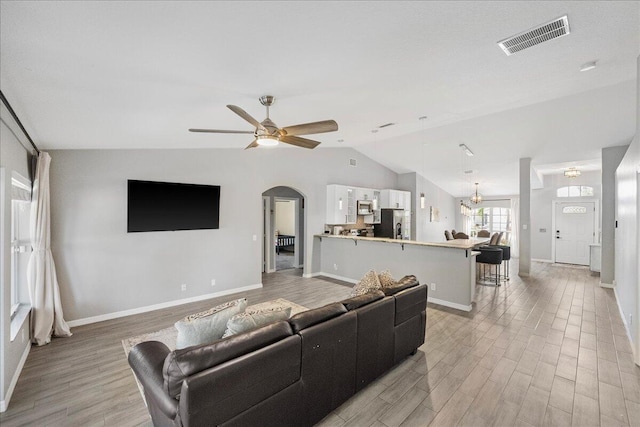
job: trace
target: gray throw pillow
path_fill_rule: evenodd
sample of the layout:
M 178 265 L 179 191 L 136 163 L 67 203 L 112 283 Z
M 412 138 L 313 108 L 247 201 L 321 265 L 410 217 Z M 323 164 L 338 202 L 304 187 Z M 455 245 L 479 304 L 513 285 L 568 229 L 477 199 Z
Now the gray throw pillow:
M 274 307 L 274 308 L 252 311 L 247 311 L 235 315 L 229 319 L 226 325 L 226 330 L 221 338 L 224 338 L 244 332 L 252 330 L 279 320 L 287 320 L 291 314 L 291 307 Z
M 175 326 L 178 332 L 176 343 L 176 349 L 180 349 L 188 347 L 212 342 L 221 338 L 225 331 L 228 320 L 235 315 L 244 312 L 247 306 L 247 302 L 246 298 L 242 298 L 222 304 L 200 313 L 193 314 L 175 323 Z

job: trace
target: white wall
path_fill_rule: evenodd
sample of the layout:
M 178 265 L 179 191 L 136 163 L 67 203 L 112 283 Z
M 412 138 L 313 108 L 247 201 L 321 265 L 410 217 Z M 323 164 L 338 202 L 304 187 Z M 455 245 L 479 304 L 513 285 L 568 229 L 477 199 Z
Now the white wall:
M 19 375 L 21 359 L 30 346 L 29 333 L 29 320 L 25 321 L 18 332 L 15 341 L 10 340 L 11 317 L 11 265 L 10 238 L 11 216 L 11 176 L 14 171 L 25 177 L 29 177 L 30 154 L 20 141 L 23 137 L 11 130 L 16 128 L 8 112 L 2 106 L 0 118 L 0 170 L 3 176 L 0 180 L 2 184 L 0 200 L 0 232 L 1 239 L 0 256 L 0 364 L 0 408 L 8 403 L 12 389 Z
M 640 55 L 637 59 L 636 114 L 636 134 L 616 172 L 616 219 L 619 225 L 615 231 L 615 275 L 616 283 L 615 290 L 617 301 L 633 347 L 636 364 L 640 365 L 640 218 Z
M 578 178 L 566 178 L 563 174 L 547 175 L 544 176 L 544 188 L 540 189 L 532 189 L 531 194 L 531 258 L 535 260 L 540 260 L 553 261 L 552 256 L 552 247 L 554 235 L 554 230 L 552 230 L 553 206 L 553 201 L 578 201 L 588 199 L 595 199 L 601 202 L 601 184 L 602 180 L 600 171 L 591 171 L 589 172 L 583 172 Z M 586 185 L 594 188 L 594 196 L 582 198 L 558 198 L 556 192 L 557 188 L 569 185 Z M 599 224 L 596 230 L 596 242 L 600 242 L 599 228 Z M 547 231 L 541 231 L 542 228 Z
M 608 147 L 602 149 L 602 183 L 601 226 L 602 230 L 601 239 L 601 263 L 600 282 L 609 286 L 613 286 L 615 275 L 615 218 L 616 196 L 616 171 L 628 148 L 628 144 L 623 146 Z
M 275 149 L 237 150 L 233 149 L 203 150 L 68 150 L 52 151 L 51 178 L 52 202 L 52 249 L 57 265 L 65 318 L 71 321 L 244 287 L 261 284 L 262 192 L 278 186 L 290 186 L 305 196 L 305 242 L 312 242 L 312 235 L 324 232 L 327 183 L 341 183 L 373 188 L 394 188 L 398 179 L 395 173 L 352 149 L 319 148 L 314 150 L 279 147 Z M 171 232 L 126 233 L 126 179 L 137 179 L 221 185 L 220 229 Z M 305 251 L 305 275 L 315 272 L 312 260 L 315 248 L 309 244 Z M 349 167 L 349 158 L 357 159 L 358 167 Z M 187 291 L 179 290 L 182 283 L 187 284 Z M 210 284 L 215 277 L 216 287 Z
M 412 214 L 411 235 L 413 240 L 427 242 L 440 242 L 445 240 L 444 235 L 444 230 L 450 230 L 455 227 L 456 217 L 456 204 L 453 196 L 419 174 L 415 173 L 399 174 L 398 181 L 398 189 L 411 192 L 412 198 Z M 430 207 L 437 207 L 440 212 L 440 218 L 438 222 L 430 222 Z M 420 208 L 420 195 L 423 192 L 425 196 L 425 209 Z
M 638 348 L 640 341 L 638 326 L 640 288 L 640 274 L 639 270 L 640 260 L 639 237 L 640 227 L 639 223 L 640 201 L 640 138 L 636 136 L 619 166 L 616 173 L 617 200 L 616 218 L 618 222 L 618 227 L 615 231 L 615 277 L 616 282 L 615 291 L 619 306 L 631 339 L 635 345 L 636 363 L 640 362 Z
M 275 226 L 280 235 L 295 235 L 295 205 L 294 201 L 286 200 L 280 200 L 276 199 L 275 204 Z

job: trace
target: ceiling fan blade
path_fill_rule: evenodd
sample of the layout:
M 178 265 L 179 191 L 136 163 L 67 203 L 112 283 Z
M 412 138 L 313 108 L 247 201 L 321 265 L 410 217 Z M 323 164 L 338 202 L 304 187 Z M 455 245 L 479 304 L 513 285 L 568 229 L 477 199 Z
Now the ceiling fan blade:
M 297 125 L 287 127 L 280 129 L 286 133 L 286 135 L 303 135 L 323 133 L 337 131 L 338 129 L 338 124 L 333 120 L 324 120 L 326 121 L 321 121 Z
M 305 148 L 312 149 L 319 145 L 320 142 L 308 139 L 290 135 L 280 136 L 279 141 L 296 146 Z
M 216 133 L 235 134 L 254 134 L 254 131 L 248 131 L 230 130 L 226 130 L 206 129 L 189 129 L 190 132 L 212 133 Z
M 233 111 L 235 113 L 258 129 L 264 130 L 265 129 L 260 122 L 259 122 L 240 107 L 233 105 L 227 105 L 227 107 Z
M 259 143 L 258 145 L 257 140 L 256 138 L 253 142 L 246 147 L 245 146 L 245 150 L 251 148 L 253 148 L 258 147 Z

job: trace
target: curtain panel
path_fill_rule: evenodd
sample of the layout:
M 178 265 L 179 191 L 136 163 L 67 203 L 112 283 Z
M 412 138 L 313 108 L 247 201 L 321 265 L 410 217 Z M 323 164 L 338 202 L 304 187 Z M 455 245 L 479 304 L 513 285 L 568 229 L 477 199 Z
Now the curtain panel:
M 48 153 L 41 152 L 38 157 L 37 167 L 32 194 L 30 233 L 33 250 L 28 265 L 27 275 L 31 305 L 31 328 L 32 342 L 40 346 L 50 342 L 52 335 L 59 336 L 70 336 L 71 332 L 64 319 L 54 261 L 50 243 L 50 199 L 49 170 L 51 159 Z

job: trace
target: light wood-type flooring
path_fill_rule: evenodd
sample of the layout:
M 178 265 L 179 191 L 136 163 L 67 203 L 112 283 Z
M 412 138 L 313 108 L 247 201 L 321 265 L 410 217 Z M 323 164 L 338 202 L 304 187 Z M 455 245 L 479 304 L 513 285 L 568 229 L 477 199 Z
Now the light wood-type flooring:
M 417 353 L 392 369 L 326 417 L 320 424 L 324 426 L 578 426 L 640 426 L 640 368 L 633 363 L 631 350 L 612 290 L 598 287 L 598 279 L 583 268 L 534 263 L 531 278 L 518 278 L 516 262 L 512 262 L 511 282 L 498 288 L 478 286 L 478 301 L 472 313 L 465 313 L 430 304 L 428 308 L 426 342 Z M 183 316 L 231 299 L 234 295 L 75 328 L 73 337 L 57 339 L 47 346 L 33 348 L 15 390 L 8 411 L 0 415 L 1 427 L 18 425 L 53 426 L 150 425 L 150 419 L 124 356 L 121 339 L 165 328 Z M 282 297 L 311 309 L 349 296 L 350 288 L 335 280 L 299 278 L 300 270 L 287 270 L 263 276 L 263 289 L 242 293 L 252 304 Z

